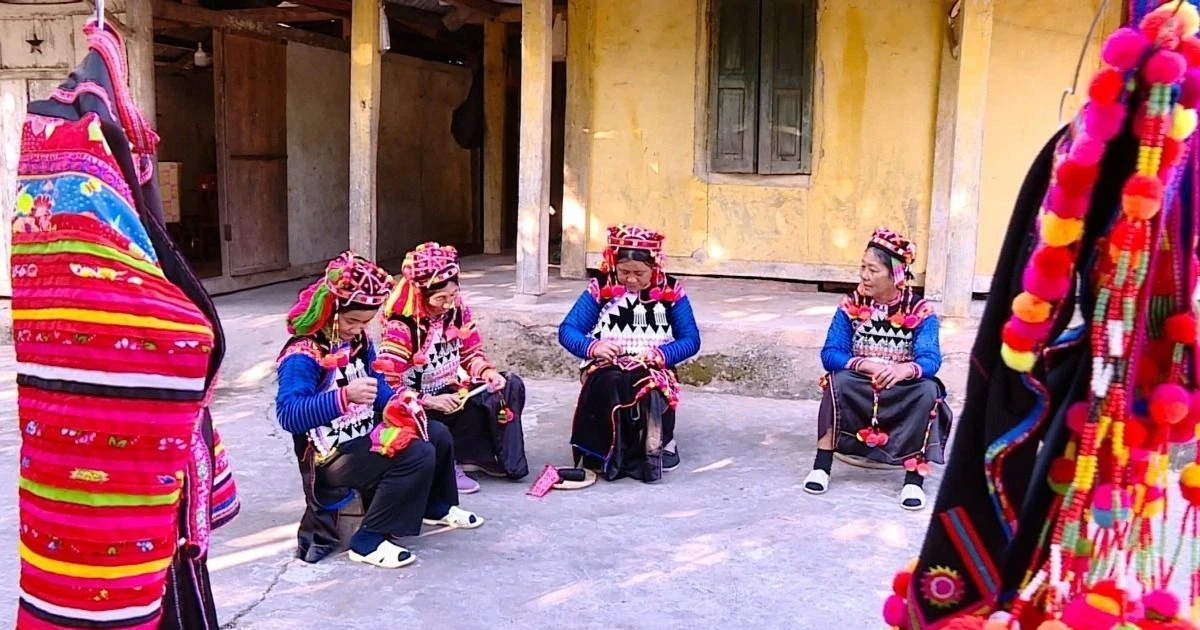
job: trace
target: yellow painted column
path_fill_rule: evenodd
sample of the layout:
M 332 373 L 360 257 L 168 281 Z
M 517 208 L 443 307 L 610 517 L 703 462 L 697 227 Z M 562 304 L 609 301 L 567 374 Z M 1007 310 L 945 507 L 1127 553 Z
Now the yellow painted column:
M 374 260 L 377 252 L 377 154 L 382 60 L 380 46 L 381 20 L 381 0 L 353 0 L 351 35 L 350 100 L 349 211 L 349 247 L 364 257 Z
M 484 23 L 484 96 L 485 118 L 483 204 L 484 254 L 500 254 L 503 247 L 502 243 L 504 207 L 505 120 L 507 91 L 507 25 L 496 20 L 490 20 Z
M 945 272 L 943 314 L 953 317 L 961 317 L 969 315 L 975 271 L 980 201 L 979 197 L 983 147 L 983 132 L 993 21 L 993 0 L 965 0 L 962 13 L 963 24 L 958 68 L 950 190 L 949 214 L 946 219 L 947 249 Z
M 522 4 L 522 26 L 519 191 L 516 272 L 516 295 L 518 299 L 533 299 L 545 293 L 548 282 L 549 244 L 552 52 L 552 31 L 553 9 L 552 0 L 525 0 Z
M 580 279 L 586 277 L 586 252 L 588 236 L 589 191 L 592 138 L 591 134 L 593 103 L 591 52 L 594 42 L 594 2 L 590 0 L 573 0 L 568 3 L 566 25 L 567 31 L 566 108 L 563 182 L 564 190 L 561 212 L 562 228 L 560 275 L 565 278 Z

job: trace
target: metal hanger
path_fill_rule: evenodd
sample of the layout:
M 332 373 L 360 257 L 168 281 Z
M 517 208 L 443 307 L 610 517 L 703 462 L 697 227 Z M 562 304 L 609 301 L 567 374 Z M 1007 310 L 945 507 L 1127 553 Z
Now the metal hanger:
M 100 30 L 104 30 L 105 8 L 105 0 L 94 0 L 95 10 L 95 18 L 97 26 Z
M 1078 57 L 1075 71 L 1071 86 L 1065 89 L 1061 96 L 1057 114 L 1059 127 L 1063 124 L 1063 113 L 1065 106 L 1066 99 L 1070 96 L 1075 94 L 1082 68 L 1082 65 L 1096 28 L 1108 4 L 1108 0 L 1101 0 L 1092 20 L 1086 35 Z

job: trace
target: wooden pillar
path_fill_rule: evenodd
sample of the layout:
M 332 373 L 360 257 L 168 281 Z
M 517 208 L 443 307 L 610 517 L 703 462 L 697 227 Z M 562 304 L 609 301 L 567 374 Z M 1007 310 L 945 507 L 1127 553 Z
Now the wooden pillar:
M 588 236 L 590 166 L 592 151 L 592 125 L 593 99 L 591 55 L 594 38 L 593 22 L 595 2 L 576 2 L 568 3 L 567 28 L 566 109 L 564 158 L 562 218 L 562 233 L 560 275 L 565 278 L 581 279 L 586 276 L 586 255 Z
M 969 315 L 974 281 L 980 204 L 979 194 L 983 148 L 983 129 L 986 103 L 993 16 L 993 0 L 963 0 L 962 35 L 958 64 L 949 211 L 946 224 L 947 244 L 943 311 L 946 316 L 961 317 Z
M 125 35 L 125 44 L 128 61 L 129 83 L 135 102 L 153 128 L 157 129 L 154 52 L 153 35 L 153 17 L 151 0 L 126 0 L 125 24 L 128 31 Z
M 516 271 L 516 293 L 518 297 L 530 298 L 544 294 L 548 283 L 551 137 L 552 32 L 553 9 L 552 0 L 525 0 L 522 4 L 521 94 L 518 229 Z
M 0 297 L 12 297 L 10 272 L 11 230 L 17 190 L 17 170 L 20 154 L 21 136 L 27 108 L 27 82 L 23 79 L 0 79 L 0 185 L 0 227 L 0 279 Z M 6 329 L 8 322 L 0 322 L 0 330 Z
M 495 20 L 490 20 L 484 23 L 484 101 L 485 113 L 483 208 L 484 254 L 500 254 L 503 248 L 504 178 L 507 84 L 507 24 Z
M 353 0 L 352 10 L 350 87 L 349 224 L 349 247 L 364 257 L 374 260 L 377 254 L 377 155 L 382 62 L 380 46 L 381 20 L 381 0 Z
M 928 300 L 939 303 L 944 301 L 947 268 L 951 247 L 948 230 L 950 212 L 955 123 L 955 114 L 959 73 L 958 46 L 951 43 L 959 41 L 961 30 L 955 27 L 943 40 L 941 56 L 933 171 L 929 234 L 924 281 L 924 294 Z M 946 0 L 945 5 L 953 5 L 956 0 Z

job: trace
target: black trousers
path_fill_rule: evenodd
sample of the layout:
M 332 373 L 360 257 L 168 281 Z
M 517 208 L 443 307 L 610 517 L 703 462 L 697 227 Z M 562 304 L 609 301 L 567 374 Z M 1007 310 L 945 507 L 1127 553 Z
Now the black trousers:
M 429 421 L 430 442 L 416 441 L 391 458 L 370 451 L 370 439 L 360 438 L 342 446 L 337 456 L 317 469 L 318 483 L 324 486 L 354 488 L 362 494 L 372 493 L 372 497 L 361 526 L 361 530 L 393 537 L 415 536 L 420 533 L 423 517 L 441 518 L 450 506 L 458 505 L 458 496 L 454 467 L 453 439 L 447 427 L 439 421 Z
M 507 383 L 502 393 L 484 392 L 468 400 L 463 409 L 457 413 L 448 415 L 433 411 L 428 412 L 429 419 L 437 419 L 448 426 L 454 439 L 456 457 L 460 463 L 499 466 L 510 479 L 522 479 L 529 473 L 524 444 L 522 420 L 526 394 L 524 383 L 517 374 L 504 373 Z M 502 400 L 508 405 L 509 419 L 502 425 L 498 418 Z M 451 393 L 457 390 L 450 388 L 440 393 Z

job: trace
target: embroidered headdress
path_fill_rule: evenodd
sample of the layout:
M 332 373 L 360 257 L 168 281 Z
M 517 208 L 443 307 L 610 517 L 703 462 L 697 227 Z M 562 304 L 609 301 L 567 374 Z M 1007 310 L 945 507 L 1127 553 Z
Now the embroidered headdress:
M 915 248 L 911 241 L 891 230 L 884 227 L 878 227 L 873 234 L 868 245 L 885 253 L 892 259 L 893 278 L 897 287 L 904 287 L 912 278 L 911 267 L 915 260 Z
M 407 253 L 401 267 L 401 278 L 388 298 L 384 307 L 385 318 L 397 315 L 404 317 L 420 317 L 423 309 L 421 298 L 426 290 L 435 285 L 457 278 L 460 272 L 459 255 L 455 247 L 434 242 L 427 242 L 419 245 L 413 250 Z
M 395 283 L 393 278 L 383 269 L 374 263 L 350 251 L 346 251 L 329 262 L 323 276 L 301 292 L 296 303 L 289 312 L 287 319 L 289 333 L 298 336 L 310 335 L 325 326 L 338 310 L 354 306 L 360 306 L 366 309 L 381 307 Z
M 661 269 L 664 265 L 663 244 L 665 238 L 661 233 L 641 226 L 621 224 L 609 227 L 608 231 L 607 246 L 604 252 L 604 258 L 600 270 L 605 273 L 611 272 L 615 268 L 618 251 L 625 249 L 645 251 L 649 253 L 654 266 Z

